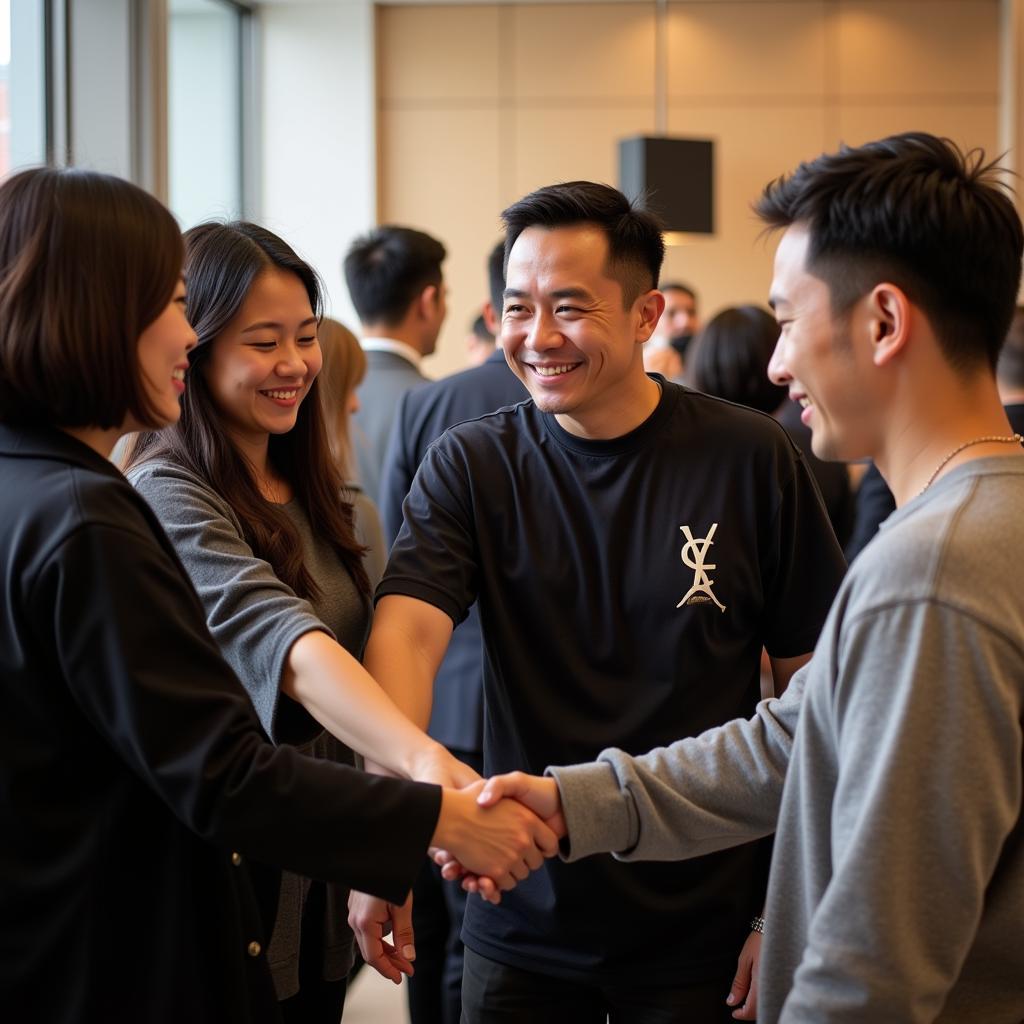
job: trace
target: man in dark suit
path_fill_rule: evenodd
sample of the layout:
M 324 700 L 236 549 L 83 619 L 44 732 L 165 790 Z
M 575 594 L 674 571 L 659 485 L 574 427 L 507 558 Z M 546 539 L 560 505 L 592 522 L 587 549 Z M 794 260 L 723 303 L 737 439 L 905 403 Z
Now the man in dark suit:
M 367 355 L 367 373 L 358 391 L 360 410 L 355 416 L 355 447 L 360 481 L 366 493 L 375 501 L 379 499 L 380 474 L 398 402 L 404 393 L 427 382 L 420 369 L 421 358 L 433 352 L 446 311 L 442 266 L 446 253 L 443 244 L 424 232 L 405 227 L 382 226 L 355 240 L 344 260 L 344 272 L 352 300 L 361 322 L 362 345 Z
M 505 362 L 499 331 L 504 285 L 504 242 L 496 244 L 488 259 L 489 296 L 482 313 L 488 330 L 497 337 L 497 348 L 483 364 L 409 392 L 400 399 L 381 480 L 380 501 L 388 545 L 392 544 L 402 524 L 402 504 L 427 447 L 450 426 L 526 399 L 529 393 Z M 413 922 L 417 943 L 416 973 L 409 981 L 410 1012 L 413 1024 L 458 1024 L 460 1016 L 463 949 L 460 935 L 466 895 L 457 883 L 442 881 L 438 867 L 426 862 L 413 890 Z M 456 629 L 436 679 L 429 734 L 477 771 L 482 771 L 482 651 L 479 618 L 474 605 L 465 621 Z

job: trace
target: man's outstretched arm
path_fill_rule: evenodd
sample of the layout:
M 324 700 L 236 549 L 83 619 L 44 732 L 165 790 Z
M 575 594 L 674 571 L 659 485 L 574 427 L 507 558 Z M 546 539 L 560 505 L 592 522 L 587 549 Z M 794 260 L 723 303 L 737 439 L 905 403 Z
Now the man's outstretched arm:
M 760 702 L 752 719 L 736 720 L 636 758 L 616 749 L 605 750 L 594 763 L 548 768 L 546 780 L 515 773 L 490 779 L 479 797 L 487 805 L 507 795 L 517 797 L 544 819 L 556 819 L 565 832 L 560 853 L 568 861 L 607 851 L 624 860 L 674 860 L 700 856 L 773 833 L 805 686 L 806 668 L 795 673 L 783 697 Z

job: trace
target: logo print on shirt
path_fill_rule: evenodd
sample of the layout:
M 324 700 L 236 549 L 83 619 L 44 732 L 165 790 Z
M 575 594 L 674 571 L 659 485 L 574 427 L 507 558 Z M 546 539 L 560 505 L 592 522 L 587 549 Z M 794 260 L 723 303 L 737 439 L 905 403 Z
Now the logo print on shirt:
M 709 548 L 713 544 L 713 540 L 718 524 L 713 523 L 705 538 L 694 538 L 688 525 L 679 527 L 686 538 L 686 543 L 680 552 L 683 563 L 694 570 L 693 583 L 688 591 L 676 606 L 713 602 L 723 613 L 727 608 L 718 600 L 712 589 L 713 582 L 707 573 L 717 568 L 716 564 L 704 562 Z

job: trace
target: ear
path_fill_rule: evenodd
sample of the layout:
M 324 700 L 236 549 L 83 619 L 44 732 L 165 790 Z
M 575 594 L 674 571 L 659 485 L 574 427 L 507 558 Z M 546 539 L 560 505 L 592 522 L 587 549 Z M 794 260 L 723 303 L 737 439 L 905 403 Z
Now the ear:
M 483 304 L 482 311 L 484 322 L 488 330 L 496 337 L 500 334 L 500 314 L 494 308 L 489 300 Z
M 903 290 L 890 283 L 884 282 L 875 286 L 869 295 L 867 312 L 873 363 L 880 367 L 886 365 L 903 351 L 909 340 L 912 317 L 911 303 Z
M 635 339 L 637 343 L 646 342 L 652 335 L 664 310 L 665 304 L 664 295 L 656 289 L 652 289 L 639 297 L 636 301 L 639 320 Z
M 419 314 L 422 319 L 432 319 L 436 314 L 439 295 L 439 290 L 437 286 L 431 284 L 424 287 L 417 300 L 417 309 Z

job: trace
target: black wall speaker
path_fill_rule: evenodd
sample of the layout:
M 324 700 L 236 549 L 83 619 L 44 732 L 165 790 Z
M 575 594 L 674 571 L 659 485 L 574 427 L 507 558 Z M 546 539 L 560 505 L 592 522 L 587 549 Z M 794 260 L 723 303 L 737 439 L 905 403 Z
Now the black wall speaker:
M 668 231 L 707 234 L 713 233 L 713 143 L 709 140 L 702 140 L 660 137 L 633 137 L 619 142 L 619 167 L 620 189 L 632 200 L 642 197 L 643 207 L 658 215 Z

